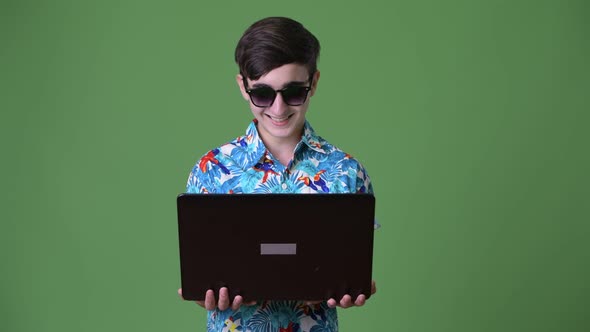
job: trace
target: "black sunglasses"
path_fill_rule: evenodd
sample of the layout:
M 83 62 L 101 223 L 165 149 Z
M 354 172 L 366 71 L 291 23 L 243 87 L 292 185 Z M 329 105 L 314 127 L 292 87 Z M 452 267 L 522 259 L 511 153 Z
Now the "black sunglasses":
M 310 86 L 303 86 L 291 85 L 279 90 L 275 90 L 269 86 L 265 86 L 252 89 L 247 89 L 247 81 L 244 75 L 243 77 L 244 87 L 246 87 L 246 92 L 248 93 L 253 104 L 258 107 L 270 107 L 274 102 L 278 93 L 281 93 L 283 101 L 288 105 L 293 106 L 299 106 L 305 103 L 309 91 L 311 90 L 313 75 L 310 75 Z

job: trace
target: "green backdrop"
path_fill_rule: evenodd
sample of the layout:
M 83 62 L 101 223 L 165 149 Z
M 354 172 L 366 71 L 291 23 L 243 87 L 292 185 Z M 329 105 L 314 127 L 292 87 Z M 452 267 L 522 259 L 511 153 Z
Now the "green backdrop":
M 236 88 L 233 55 L 235 44 L 248 25 L 261 17 L 279 15 L 300 19 L 322 43 L 320 87 L 310 106 L 308 118 L 319 134 L 359 159 L 368 169 L 375 186 L 378 219 L 383 226 L 376 234 L 374 273 L 379 292 L 363 307 L 340 311 L 341 331 L 590 331 L 590 225 L 589 178 L 590 4 L 586 1 L 357 1 L 348 5 L 315 1 L 282 2 L 276 1 L 32 1 L 0 0 L 0 120 L 1 126 L 0 331 L 204 331 L 205 312 L 192 303 L 180 301 L 175 196 L 183 190 L 190 169 L 204 152 L 242 134 L 252 116 Z

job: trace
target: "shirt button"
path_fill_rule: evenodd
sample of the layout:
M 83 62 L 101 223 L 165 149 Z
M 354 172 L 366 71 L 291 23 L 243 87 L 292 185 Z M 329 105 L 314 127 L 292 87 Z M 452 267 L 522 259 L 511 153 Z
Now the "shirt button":
M 284 184 L 283 182 L 282 187 L 285 191 L 287 188 L 287 184 L 285 183 Z

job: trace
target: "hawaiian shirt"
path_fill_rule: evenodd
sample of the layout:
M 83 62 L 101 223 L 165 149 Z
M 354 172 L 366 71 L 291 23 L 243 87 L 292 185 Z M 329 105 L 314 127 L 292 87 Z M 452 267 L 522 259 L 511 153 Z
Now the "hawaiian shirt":
M 282 165 L 266 148 L 257 131 L 257 121 L 253 120 L 245 134 L 226 144 L 210 151 L 199 160 L 190 173 L 186 189 L 188 193 L 359 193 L 373 193 L 372 185 L 364 167 L 355 159 L 316 135 L 309 123 L 305 122 L 302 138 L 295 148 L 293 160 L 286 166 Z M 287 331 L 293 332 L 300 331 L 339 331 L 336 308 L 329 308 L 326 302 L 314 305 L 308 305 L 300 301 L 265 301 L 252 306 L 243 306 L 235 312 L 230 308 L 224 311 L 217 309 L 208 311 L 207 331 L 250 331 L 254 332 Z

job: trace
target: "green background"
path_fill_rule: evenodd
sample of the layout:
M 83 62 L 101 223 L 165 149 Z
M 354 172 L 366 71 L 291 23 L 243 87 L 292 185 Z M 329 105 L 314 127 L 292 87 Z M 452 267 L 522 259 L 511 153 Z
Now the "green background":
M 237 90 L 232 50 L 246 27 L 262 17 L 280 15 L 298 19 L 318 37 L 322 45 L 319 86 L 307 116 L 320 135 L 359 159 L 368 170 L 375 186 L 378 219 L 383 226 L 376 234 L 374 273 L 379 292 L 364 307 L 340 311 L 341 331 L 590 331 L 590 219 L 589 184 L 590 6 L 588 1 L 358 1 L 348 5 L 315 1 L 282 2 L 278 1 L 34 1 L 0 0 L 0 120 L 1 126 L 0 331 L 122 331 L 205 330 L 205 312 L 194 304 L 180 301 L 175 196 L 183 190 L 190 169 L 203 153 L 243 133 L 252 115 Z

